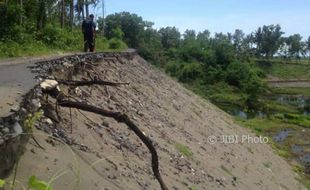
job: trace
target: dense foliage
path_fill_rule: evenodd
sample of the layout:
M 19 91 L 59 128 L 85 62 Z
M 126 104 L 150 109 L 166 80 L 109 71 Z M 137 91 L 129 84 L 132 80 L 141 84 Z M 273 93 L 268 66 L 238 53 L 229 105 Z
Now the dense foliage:
M 201 94 L 210 94 L 208 90 L 224 83 L 231 86 L 241 94 L 243 94 L 241 106 L 251 109 L 256 109 L 261 106 L 257 96 L 264 91 L 264 84 L 262 81 L 263 74 L 253 62 L 251 58 L 255 56 L 270 58 L 276 55 L 280 55 L 280 46 L 282 50 L 285 42 L 290 54 L 285 54 L 286 57 L 302 55 L 299 46 L 302 42 L 298 43 L 294 41 L 302 40 L 295 37 L 286 38 L 282 37 L 283 33 L 279 25 L 264 26 L 253 33 L 249 35 L 245 35 L 241 30 L 236 30 L 234 34 L 215 33 L 214 36 L 207 30 L 198 33 L 193 30 L 187 30 L 182 34 L 174 27 L 167 27 L 156 30 L 152 28 L 152 23 L 144 20 L 136 14 L 131 14 L 127 12 L 123 12 L 110 15 L 106 18 L 106 23 L 105 30 L 109 38 L 118 38 L 120 37 L 132 47 L 137 48 L 140 54 L 153 63 L 163 69 L 168 73 L 194 90 Z M 115 29 L 122 31 L 115 32 Z
M 92 0 L 79 0 L 77 1 L 71 0 L 7 0 L 5 1 L 0 1 L 0 13 L 1 17 L 0 22 L 0 57 L 6 57 L 44 53 L 59 51 L 81 51 L 83 46 L 83 38 L 80 27 L 81 22 L 89 15 L 89 6 L 95 6 L 98 1 Z M 108 41 L 100 35 L 97 35 L 97 49 L 101 50 L 110 49 L 120 49 L 128 47 L 121 41 L 121 34 L 119 34 L 119 38 Z
M 105 19 L 99 18 L 97 22 L 100 31 L 104 31 L 106 38 L 97 38 L 97 49 L 126 49 L 125 41 L 129 47 L 136 48 L 142 56 L 182 82 L 188 85 L 201 94 L 213 94 L 208 90 L 220 86 L 242 94 L 242 106 L 251 109 L 259 106 L 258 95 L 264 91 L 264 85 L 262 81 L 263 74 L 253 62 L 253 58 L 266 59 L 277 57 L 285 59 L 294 58 L 301 58 L 310 54 L 310 37 L 304 42 L 299 34 L 283 37 L 284 33 L 279 25 L 272 25 L 260 27 L 254 32 L 247 35 L 238 29 L 233 33 L 217 33 L 213 35 L 207 30 L 199 32 L 192 30 L 187 30 L 182 34 L 174 27 L 167 27 L 157 30 L 153 28 L 153 23 L 145 20 L 136 14 L 132 14 L 128 12 L 122 12 L 109 15 Z M 43 52 L 48 49 L 74 51 L 82 49 L 82 36 L 79 28 L 82 20 L 89 15 L 89 6 L 98 4 L 99 0 L 80 0 L 76 1 L 70 0 L 10 0 L 0 4 L 0 14 L 4 16 L 0 21 L 0 56 L 13 56 L 20 55 L 24 52 Z M 218 95 L 213 98 L 218 100 Z

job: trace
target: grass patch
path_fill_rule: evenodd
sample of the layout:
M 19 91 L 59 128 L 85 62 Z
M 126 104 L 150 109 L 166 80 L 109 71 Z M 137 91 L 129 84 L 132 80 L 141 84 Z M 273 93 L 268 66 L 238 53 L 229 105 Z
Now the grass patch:
M 76 38 L 74 44 L 73 42 L 69 42 L 62 46 L 51 44 L 47 45 L 47 44 L 41 41 L 32 40 L 32 41 L 22 43 L 18 43 L 13 41 L 0 42 L 0 58 L 18 57 L 25 56 L 45 55 L 52 54 L 56 54 L 70 52 L 83 52 L 83 42 L 82 38 Z M 117 51 L 121 51 L 127 49 L 127 47 L 125 43 L 121 41 L 110 40 L 100 37 L 96 37 L 96 51 L 106 51 L 110 50 Z
M 293 126 L 276 119 L 265 119 L 255 118 L 247 120 L 236 117 L 235 120 L 238 124 L 245 127 L 253 130 L 257 135 L 268 134 L 268 133 L 276 131 L 282 128 L 290 128 Z
M 190 190 L 198 190 L 198 188 L 194 186 L 193 186 L 188 189 Z
M 310 64 L 285 64 L 277 62 L 274 62 L 269 65 L 259 65 L 263 70 L 265 73 L 279 78 L 286 79 L 310 79 Z
M 310 128 L 310 117 L 309 115 L 293 114 L 284 114 L 284 121 L 291 124 L 295 124 L 301 126 L 301 127 L 305 127 Z
M 287 150 L 280 149 L 276 149 L 276 153 L 280 156 L 284 158 L 289 158 L 291 155 L 291 153 Z
M 175 146 L 178 151 L 184 156 L 189 157 L 187 158 L 192 158 L 193 156 L 193 154 L 189 147 L 185 145 L 178 143 L 176 143 Z
M 271 88 L 272 93 L 277 94 L 296 95 L 300 95 L 309 96 L 310 98 L 310 88 L 305 88 L 297 87 L 295 88 Z
M 287 104 L 281 104 L 273 100 L 264 99 L 266 100 L 264 100 L 265 106 L 265 110 L 270 113 L 294 113 L 296 114 L 300 112 L 297 107 L 298 106 L 295 106 Z
M 303 176 L 302 178 L 297 178 L 297 180 L 301 183 L 309 190 L 310 190 L 310 178 L 308 177 Z

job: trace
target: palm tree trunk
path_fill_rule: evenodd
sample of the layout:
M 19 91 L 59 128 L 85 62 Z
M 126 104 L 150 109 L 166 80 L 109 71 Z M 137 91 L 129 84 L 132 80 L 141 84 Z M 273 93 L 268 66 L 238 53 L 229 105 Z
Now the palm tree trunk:
M 87 19 L 89 16 L 89 4 L 88 0 L 85 0 L 85 4 L 86 14 Z
M 78 21 L 80 21 L 81 17 L 81 9 L 80 5 L 81 1 L 79 0 L 77 2 L 77 8 L 78 16 L 77 14 L 78 18 Z
M 23 0 L 20 0 L 20 7 L 21 11 L 20 18 L 20 25 L 22 25 L 23 21 Z
M 65 0 L 62 0 L 61 5 L 61 28 L 63 28 L 65 23 Z
M 74 16 L 74 0 L 71 0 L 70 5 L 70 28 L 72 31 L 73 26 Z
M 84 5 L 84 0 L 81 0 L 81 4 L 80 5 L 82 8 L 82 17 L 83 21 L 85 18 L 85 14 L 84 10 L 85 12 Z

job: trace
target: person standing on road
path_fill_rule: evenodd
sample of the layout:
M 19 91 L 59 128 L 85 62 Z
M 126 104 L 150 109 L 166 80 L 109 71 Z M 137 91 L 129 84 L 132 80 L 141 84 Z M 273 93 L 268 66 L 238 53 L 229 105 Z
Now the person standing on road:
M 82 30 L 84 37 L 84 51 L 87 52 L 88 52 L 88 49 L 90 52 L 94 52 L 95 48 L 95 45 L 96 25 L 94 21 L 94 16 L 92 13 L 87 19 L 83 21 L 82 26 Z

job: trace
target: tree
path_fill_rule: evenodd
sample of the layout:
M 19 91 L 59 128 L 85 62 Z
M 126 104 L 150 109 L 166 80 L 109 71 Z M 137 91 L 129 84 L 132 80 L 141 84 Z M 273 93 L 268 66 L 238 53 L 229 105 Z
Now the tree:
M 70 29 L 72 30 L 73 28 L 74 14 L 74 0 L 70 0 L 70 23 L 69 21 L 70 25 Z
M 302 38 L 299 34 L 295 34 L 290 36 L 289 36 L 286 41 L 286 42 L 288 46 L 288 52 L 290 57 L 294 57 L 299 58 L 303 48 L 302 39 Z
M 228 35 L 226 35 L 222 33 L 216 33 L 214 38 L 212 41 L 212 48 L 215 52 L 216 59 L 216 63 L 223 67 L 224 69 L 228 65 L 233 61 L 235 56 L 234 49 L 234 48 L 229 39 Z
M 37 19 L 37 29 L 38 31 L 44 28 L 47 18 L 46 11 L 46 1 L 42 0 L 39 0 L 38 3 Z
M 181 38 L 181 35 L 179 31 L 174 27 L 168 27 L 164 28 L 161 28 L 158 32 L 161 38 L 161 42 L 164 48 L 168 49 L 171 48 L 175 48 L 179 47 Z
M 186 30 L 183 35 L 184 41 L 184 42 L 192 40 L 195 40 L 196 38 L 196 34 L 195 30 Z
M 259 27 L 255 34 L 255 42 L 257 46 L 257 54 L 259 55 L 263 55 L 268 58 L 273 57 L 274 54 L 278 51 L 281 44 L 281 38 L 282 34 L 284 34 L 281 30 L 281 29 L 280 25 L 273 25 L 265 26 L 264 24 L 263 28 Z
M 233 45 L 235 49 L 237 55 L 240 55 L 244 50 L 244 37 L 245 35 L 242 30 L 236 29 L 233 35 L 232 36 Z
M 307 51 L 309 54 L 309 59 L 310 57 L 310 36 L 309 36 L 306 42 L 306 47 Z
M 164 63 L 163 58 L 163 47 L 161 41 L 161 37 L 159 33 L 156 30 L 149 28 L 139 35 L 140 42 L 139 40 L 139 46 L 138 50 L 141 55 L 152 62 L 157 64 L 161 66 L 163 66 Z
M 209 46 L 210 40 L 210 31 L 208 30 L 204 30 L 203 32 L 199 32 L 197 36 L 197 40 L 198 40 L 202 48 L 207 48 Z
M 132 14 L 128 12 L 120 12 L 122 13 L 117 13 L 110 15 L 109 14 L 106 18 L 106 23 L 105 27 L 106 35 L 109 39 L 113 37 L 113 29 L 117 28 L 118 27 L 123 31 L 124 35 L 123 39 L 127 44 L 129 46 L 133 48 L 135 48 L 139 47 L 139 43 L 140 41 L 139 36 L 141 36 L 145 30 L 152 27 L 153 23 L 145 21 L 141 17 L 136 14 Z
M 60 24 L 61 22 L 61 28 L 63 28 L 65 23 L 66 8 L 65 7 L 65 0 L 61 0 L 61 19 Z

